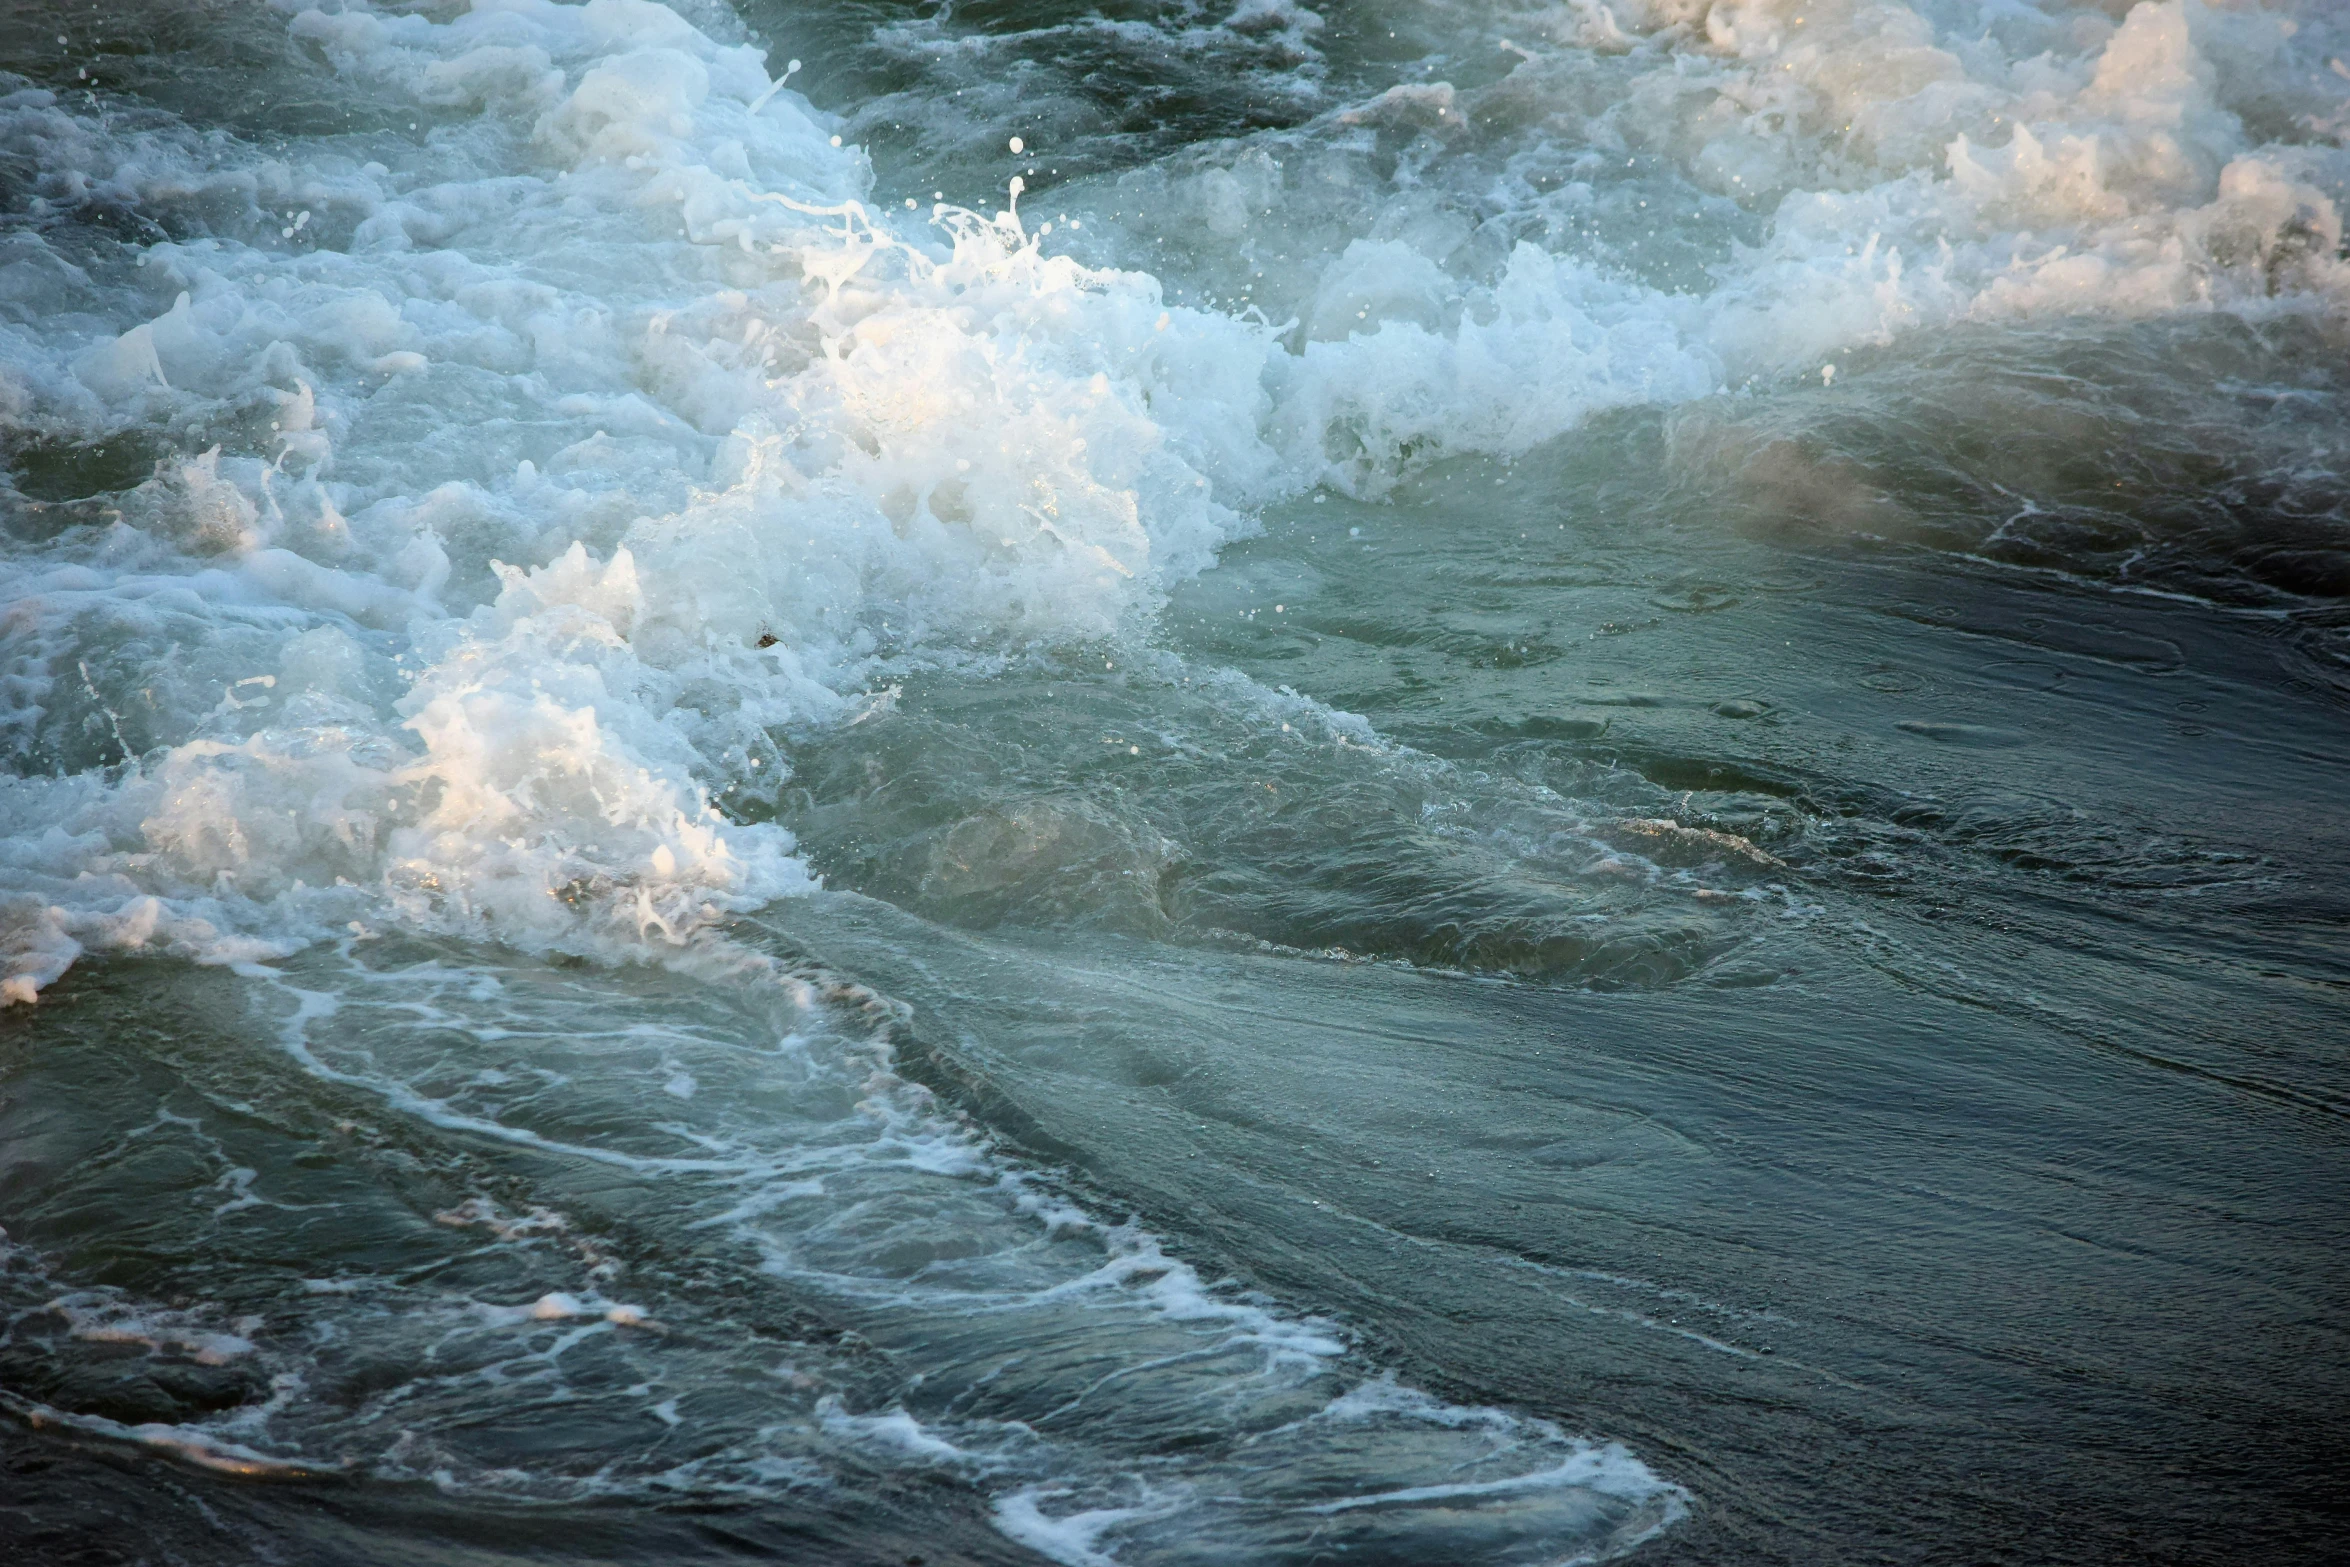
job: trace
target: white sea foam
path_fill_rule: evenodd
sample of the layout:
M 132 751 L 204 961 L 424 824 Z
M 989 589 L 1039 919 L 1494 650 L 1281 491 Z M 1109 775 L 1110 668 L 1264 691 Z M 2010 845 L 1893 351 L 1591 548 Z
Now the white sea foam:
M 2341 256 L 2342 209 L 2350 191 L 2350 82 L 2330 65 L 2350 50 L 2350 27 L 2332 7 L 2150 0 L 2126 9 L 1790 0 L 1580 0 L 1565 6 L 1449 6 L 1416 24 L 1478 83 L 1408 82 L 1301 128 L 1124 175 L 1098 197 L 1095 230 L 1115 226 L 1213 291 L 1247 294 L 1298 323 L 1271 368 L 1283 451 L 1315 479 L 1378 494 L 1401 465 L 1457 452 L 1521 452 L 1606 407 L 1683 400 L 1805 373 L 1850 351 L 1965 322 L 2032 324 L 2225 311 L 2340 334 L 2350 307 L 2350 267 Z M 1480 40 L 1506 71 L 1475 64 Z
M 1632 1505 L 1613 1549 L 1680 1515 L 1684 1495 L 1619 1449 L 1351 1375 L 1342 1334 L 1202 1277 L 1143 1230 L 1087 1216 L 896 1076 L 885 1040 L 844 1038 L 806 980 L 695 939 L 714 920 L 814 886 L 789 834 L 728 797 L 773 798 L 796 733 L 888 712 L 887 661 L 1126 633 L 1274 501 L 1324 483 L 1372 494 L 1445 453 L 1518 454 L 1606 408 L 1697 400 L 1796 372 L 1840 393 L 1839 356 L 1942 326 L 2215 312 L 2342 331 L 2345 24 L 2317 8 L 2090 7 L 1626 0 L 1455 13 L 1509 43 L 1477 80 L 1390 83 L 1287 131 L 1065 194 L 1110 263 L 1177 233 L 1223 306 L 1183 305 L 1150 273 L 1072 260 L 1036 213 L 881 209 L 865 155 L 748 47 L 647 0 L 496 0 L 452 17 L 280 2 L 290 48 L 389 128 L 272 147 L 27 86 L 0 93 L 0 145 L 24 155 L 52 212 L 134 211 L 177 237 L 78 250 L 27 226 L 0 237 L 0 418 L 14 450 L 151 449 L 154 478 L 95 500 L 0 499 L 65 525 L 18 534 L 0 592 L 0 1000 L 29 1003 L 87 948 L 247 965 L 305 1070 L 482 1146 L 711 1191 L 689 1221 L 777 1277 L 873 1316 L 1117 1317 L 1126 1355 L 1088 1398 L 1179 1364 L 1212 1435 L 1246 1416 L 1246 1461 L 1144 1464 L 1109 1436 L 855 1405 L 817 1348 L 774 1373 L 795 1417 L 626 1483 L 768 1496 L 824 1484 L 829 1443 L 986 1480 L 1007 1535 L 1070 1564 L 1194 1535 L 1576 1491 Z M 660 1124 L 506 1109 L 495 1076 L 442 1079 L 443 1028 L 528 1025 L 487 974 L 353 959 L 377 929 L 599 954 L 653 954 L 774 1014 L 713 1050 L 672 1019 L 613 1043 L 558 1006 L 549 1038 L 611 1046 Z M 473 1198 L 438 1215 L 500 1247 L 559 1249 L 559 1286 L 416 1299 L 374 1280 L 311 1280 L 326 1307 L 400 1297 L 335 1331 L 464 1337 L 489 1365 L 552 1380 L 565 1353 L 661 1339 L 660 1310 L 557 1214 Z M 261 1474 L 307 1431 L 374 1437 L 389 1405 L 306 1413 L 295 1383 L 222 1423 L 81 1428 Z M 293 1354 L 252 1331 L 91 1295 L 55 1306 L 68 1335 L 214 1365 Z M 1229 1503 L 1227 1490 L 1390 1429 L 1407 1455 L 1297 1496 Z M 1207 33 L 1276 41 L 1318 85 L 1328 29 L 1300 6 L 1245 0 Z M 1367 723 L 1231 677 L 1222 694 L 1337 745 L 1379 747 Z M 423 1440 L 367 1450 L 376 1472 L 520 1487 Z M 1678 225 L 1689 201 L 1702 277 L 1598 236 Z M 701 1418 L 647 1374 L 625 1393 L 663 1431 Z M 916 1216 L 877 1239 L 841 1216 L 887 1211 L 898 1181 L 920 1186 Z M 230 1167 L 213 1219 L 262 1200 Z
M 903 1011 L 852 985 L 703 945 L 682 960 L 695 974 L 617 985 L 610 970 L 533 964 L 453 966 L 352 936 L 252 974 L 251 994 L 301 1065 L 352 1094 L 521 1154 L 506 1178 L 537 1168 L 545 1202 L 506 1203 L 478 1191 L 439 1211 L 427 1242 L 455 1266 L 271 1283 L 264 1264 L 254 1315 L 208 1300 L 165 1309 L 114 1288 L 63 1289 L 0 1238 L 0 1347 L 68 1368 L 83 1344 L 136 1386 L 142 1366 L 180 1386 L 190 1363 L 236 1379 L 244 1400 L 141 1425 L 19 1398 L 16 1415 L 251 1476 L 337 1471 L 431 1483 L 446 1493 L 550 1500 L 660 1496 L 822 1497 L 836 1509 L 912 1470 L 976 1488 L 1004 1533 L 1066 1563 L 1161 1559 L 1202 1537 L 1274 1559 L 1329 1528 L 1392 1543 L 1438 1521 L 1483 1559 L 1552 1559 L 1567 1549 L 1610 1551 L 1681 1514 L 1683 1494 L 1624 1452 L 1505 1411 L 1443 1403 L 1367 1370 L 1336 1328 L 1204 1277 L 1137 1226 L 1099 1221 L 896 1072 L 890 1037 Z M 232 1164 L 238 1131 L 268 1123 L 268 1108 L 244 1104 L 225 1127 L 165 1110 L 133 1136 L 209 1168 Z M 279 1203 L 282 1167 L 258 1183 L 262 1207 L 210 1217 L 218 1256 L 279 1255 L 271 1225 L 312 1226 L 315 1208 Z M 630 1211 L 646 1200 L 697 1238 L 690 1269 L 630 1245 L 609 1199 Z M 730 1305 L 758 1278 L 783 1302 L 820 1303 L 785 1343 Z M 685 1060 L 712 1089 L 651 1124 L 627 1113 Z M 362 1168 L 406 1169 L 408 1138 L 375 1150 L 362 1110 L 328 1141 Z M 517 1453 L 507 1417 L 523 1407 L 557 1411 Z M 379 1215 L 404 1230 L 412 1217 L 395 1197 Z M 1179 1454 L 1156 1446 L 1170 1429 L 1191 1434 Z M 566 1193 L 561 1165 L 596 1172 Z
M 283 5 L 289 41 L 396 128 L 285 151 L 25 88 L 0 97 L 0 141 L 31 151 L 45 201 L 144 212 L 172 233 L 89 267 L 28 228 L 0 256 L 0 412 L 17 447 L 147 443 L 156 475 L 25 533 L 1 583 L 0 997 L 28 1002 L 89 947 L 259 966 L 391 926 L 595 954 L 645 952 L 775 997 L 784 1042 L 761 1059 L 806 1094 L 781 1129 L 726 1123 L 728 1064 L 676 1030 L 629 1042 L 672 1121 L 615 1139 L 501 1113 L 494 1074 L 451 1089 L 353 1042 L 390 1015 L 450 1024 L 441 989 L 496 1012 L 482 976 L 340 963 L 324 985 L 263 965 L 300 1064 L 438 1128 L 651 1181 L 719 1183 L 695 1222 L 779 1277 L 875 1315 L 1116 1316 L 1133 1353 L 1094 1398 L 1172 1358 L 1221 1401 L 1329 1399 L 1252 1437 L 1267 1473 L 1377 1432 L 1410 1455 L 1294 1497 L 1229 1506 L 1194 1483 L 1029 1427 L 854 1405 L 822 1366 L 777 1373 L 800 1414 L 644 1483 L 765 1495 L 824 1483 L 826 1443 L 985 1481 L 1006 1534 L 1062 1562 L 1093 1564 L 1188 1533 L 1472 1512 L 1480 1500 L 1558 1493 L 1551 1529 L 1606 1525 L 1616 1550 L 1679 1516 L 1683 1495 L 1620 1450 L 1376 1382 L 1337 1387 L 1343 1337 L 1204 1279 L 1136 1227 L 1101 1224 L 1011 1165 L 892 1071 L 886 1044 L 832 1038 L 807 984 L 695 941 L 712 920 L 813 886 L 788 832 L 721 804 L 774 795 L 801 730 L 887 713 L 884 661 L 1121 634 L 1281 498 L 1325 482 L 1371 494 L 1447 452 L 1520 453 L 1608 407 L 1686 402 L 1799 371 L 1835 391 L 1839 355 L 1947 324 L 2214 311 L 2341 329 L 2345 117 L 2324 19 L 2169 3 L 1983 18 L 1967 7 L 1650 1 L 1509 10 L 1507 66 L 1476 84 L 1397 83 L 1288 132 L 1064 193 L 1101 261 L 1130 262 L 1174 233 L 1222 305 L 1176 303 L 1152 274 L 1072 260 L 1032 213 L 880 209 L 865 156 L 751 50 L 643 0 L 500 0 L 452 18 Z M 516 1377 L 560 1379 L 564 1355 L 662 1338 L 654 1307 L 616 1298 L 618 1266 L 549 1213 L 512 1216 L 481 1197 L 442 1215 L 507 1247 L 570 1247 L 564 1286 L 408 1306 Z M 87 1429 L 229 1464 L 268 1464 L 304 1430 L 297 1374 L 269 1407 L 218 1426 Z M 68 1309 L 69 1331 L 213 1362 L 281 1354 L 236 1332 L 101 1300 Z M 1630 244 L 1652 200 L 1714 249 L 1697 283 Z M 831 1220 L 905 1180 L 926 1183 L 922 1220 L 878 1245 Z M 422 1440 L 371 1462 L 455 1487 L 524 1485 Z M 1312 12 L 1254 4 L 1221 26 L 1282 44 L 1323 79 Z M 1270 716 L 1376 747 L 1368 727 L 1297 699 Z M 648 1380 L 627 1394 L 661 1430 L 699 1418 Z M 229 1170 L 215 1221 L 262 1199 Z
M 292 38 L 328 58 L 349 90 L 470 114 L 401 171 L 337 156 L 294 170 L 209 136 L 118 136 L 31 90 L 0 103 L 15 137 L 44 147 L 48 180 L 160 209 L 227 202 L 329 213 L 316 225 L 150 246 L 136 283 L 81 289 L 64 331 L 19 321 L 4 344 L 15 419 L 55 442 L 269 419 L 268 460 L 210 450 L 166 465 L 111 517 L 24 562 L 5 588 L 17 706 L 8 718 L 37 777 L 1 785 L 19 900 L 8 915 L 8 997 L 26 1000 L 87 944 L 254 958 L 363 914 L 579 949 L 617 937 L 675 941 L 712 917 L 809 886 L 786 831 L 726 822 L 711 791 L 780 783 L 774 731 L 838 714 L 876 646 L 1113 631 L 1172 578 L 1200 570 L 1282 480 L 1257 429 L 1269 333 L 1217 316 L 1164 310 L 1147 276 L 1091 272 L 1042 253 L 1014 217 L 952 213 L 916 243 L 860 205 L 865 163 L 745 48 L 723 46 L 641 0 L 485 6 L 445 24 L 357 9 L 292 15 Z
M 1021 1488 L 997 1500 L 994 1511 L 995 1521 L 1004 1534 L 1064 1567 L 1114 1567 L 1118 1558 L 1101 1548 L 1115 1530 L 1166 1520 L 1183 1512 L 1190 1498 L 1181 1492 L 1146 1486 L 1137 1487 L 1138 1499 L 1129 1505 L 1067 1508 L 1070 1488 L 1045 1484 Z M 1048 1510 L 1048 1503 L 1065 1508 L 1058 1513 Z
M 1509 12 L 1509 71 L 1476 90 L 1412 83 L 1294 133 L 1307 165 L 1403 137 L 1412 148 L 1363 234 L 1293 271 L 1302 315 L 1287 337 L 1253 314 L 1168 306 L 1149 274 L 1082 267 L 1003 214 L 881 212 L 864 157 L 745 45 L 721 42 L 650 0 L 510 0 L 449 19 L 285 3 L 287 34 L 348 92 L 430 128 L 279 157 L 227 137 L 19 90 L 0 98 L 0 138 L 34 152 L 46 201 L 139 209 L 182 236 L 92 273 L 28 230 L 11 236 L 0 394 L 18 435 L 65 447 L 159 435 L 193 452 L 49 542 L 20 549 L 0 593 L 7 631 L 5 997 L 27 1001 L 83 948 L 162 946 L 212 960 L 264 957 L 360 917 L 583 950 L 678 941 L 711 919 L 811 885 L 784 829 L 728 820 L 720 797 L 771 793 L 789 769 L 775 737 L 843 714 L 878 652 L 1117 632 L 1249 526 L 1252 508 L 1320 481 L 1376 492 L 1402 467 L 1453 451 L 1520 452 L 1606 407 L 1693 399 L 1952 321 L 2223 310 L 2340 322 L 2350 291 L 2341 245 L 2346 84 L 2323 66 L 2341 21 L 2179 1 L 1982 18 L 1968 6 L 1658 0 Z M 1584 247 L 1538 243 L 1541 222 L 1713 195 L 1762 222 L 1698 291 L 1662 287 Z M 1319 221 L 1295 179 L 1249 151 L 1153 186 L 1154 216 L 1253 254 L 1252 224 Z M 1618 189 L 1599 177 L 1617 151 L 1670 177 Z M 1308 13 L 1246 8 L 1229 26 L 1313 31 Z

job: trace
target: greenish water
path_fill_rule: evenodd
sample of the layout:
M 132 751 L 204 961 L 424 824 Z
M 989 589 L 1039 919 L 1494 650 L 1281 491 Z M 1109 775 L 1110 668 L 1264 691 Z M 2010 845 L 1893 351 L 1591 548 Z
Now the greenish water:
M 0 918 L 0 1186 L 0 1540 L 27 1562 L 1567 1563 L 2320 1562 L 2337 1555 L 2347 1281 L 2345 418 L 2341 24 L 2325 10 L 1466 6 L 875 5 L 689 10 L 595 7 L 31 11 L 0 53 Z

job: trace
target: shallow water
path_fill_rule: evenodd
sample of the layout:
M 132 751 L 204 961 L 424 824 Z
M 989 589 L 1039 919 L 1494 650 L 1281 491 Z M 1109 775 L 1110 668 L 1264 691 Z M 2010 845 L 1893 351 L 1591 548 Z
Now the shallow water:
M 1387 1562 L 2318 1562 L 2338 1553 L 2350 1075 L 2344 1040 L 2350 441 L 2350 32 L 2326 5 L 1218 4 L 333 6 L 24 7 L 0 33 L 0 981 L 0 1538 L 33 1562 Z

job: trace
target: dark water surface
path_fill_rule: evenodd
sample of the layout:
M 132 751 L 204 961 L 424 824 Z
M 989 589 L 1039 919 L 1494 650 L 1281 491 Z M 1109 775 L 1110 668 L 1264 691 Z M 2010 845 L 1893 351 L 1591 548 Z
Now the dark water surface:
M 0 979 L 0 1261 L 0 1546 L 27 1563 L 1567 1563 L 2321 1563 L 2341 1556 L 2350 1315 L 2350 331 L 2348 34 L 2329 8 L 1398 4 L 653 6 L 20 8 L 0 50 Z

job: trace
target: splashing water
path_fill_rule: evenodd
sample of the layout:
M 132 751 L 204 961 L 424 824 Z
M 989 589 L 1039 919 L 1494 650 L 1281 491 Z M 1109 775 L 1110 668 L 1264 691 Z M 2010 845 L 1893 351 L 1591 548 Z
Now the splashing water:
M 2059 866 L 2094 899 L 2268 897 L 2283 827 L 2208 842 L 2092 767 L 1954 778 L 1952 757 L 2009 757 L 2183 693 L 2167 722 L 2257 680 L 2146 605 L 2281 630 L 2294 683 L 2258 744 L 2318 766 L 2329 738 L 2345 572 L 2350 24 L 2326 6 L 1754 1 L 934 8 L 272 2 L 39 15 L 0 51 L 0 984 L 28 1083 L 104 1060 L 109 1021 L 171 1016 L 65 1143 L 126 1234 L 146 1203 L 175 1215 L 138 1267 L 86 1251 L 48 1174 L 0 1216 L 0 1402 L 20 1424 L 240 1475 L 417 1487 L 479 1506 L 803 1509 L 824 1551 L 902 1535 L 1065 1562 L 1598 1560 L 1676 1528 L 1719 1555 L 1699 1500 L 1730 1460 L 1666 1416 L 1505 1385 L 1563 1359 L 1545 1339 L 1478 1373 L 1467 1301 L 1428 1307 L 1375 1269 L 1421 1245 L 1410 1199 L 1346 1196 L 1439 1157 L 1317 1139 L 1365 1105 L 1334 1076 L 1227 1080 L 1291 997 L 1349 975 L 1298 1040 L 1515 1036 L 1448 985 L 1729 994 L 1854 965 L 1965 1008 L 2009 1005 L 1972 949 L 1888 936 L 1859 910 L 1918 879 L 2036 908 L 2000 876 Z M 1714 1203 L 1670 1106 L 1514 1133 L 1500 1088 L 1453 1143 L 1492 1161 L 1444 1242 L 1639 1342 L 1854 1390 L 1864 1353 L 1765 1346 L 1773 1308 L 1548 1251 L 1596 1215 Z M 1994 651 L 1996 698 L 1871 716 L 1864 744 L 1804 737 L 1801 714 L 1974 688 L 1943 635 Z M 1558 1228 L 1527 1240 L 1516 1182 L 1622 1166 L 1675 1170 L 1669 1194 L 1576 1188 Z M 2263 1075 L 2169 1041 L 2128 1050 L 2334 1113 L 2327 1066 Z M 2099 972 L 2031 991 L 2030 1027 L 2095 1034 L 2130 985 Z M 2058 615 L 1867 576 L 1884 563 L 2093 605 Z M 2044 705 L 2095 686 L 2104 718 Z M 1610 647 L 1674 644 L 1620 673 Z

